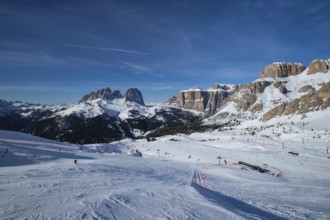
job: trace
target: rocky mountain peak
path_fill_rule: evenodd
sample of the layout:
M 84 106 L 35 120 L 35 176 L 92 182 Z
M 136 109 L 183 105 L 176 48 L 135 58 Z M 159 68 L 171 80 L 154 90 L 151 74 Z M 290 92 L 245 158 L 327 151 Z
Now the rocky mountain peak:
M 106 87 L 102 89 L 95 92 L 94 91 L 88 94 L 83 96 L 83 98 L 78 102 L 80 103 L 86 101 L 93 100 L 101 98 L 108 100 L 110 100 L 114 98 L 112 91 L 109 87 Z
M 297 75 L 303 72 L 306 68 L 303 64 L 299 63 L 295 63 L 291 62 L 290 63 L 280 62 L 276 62 L 266 66 L 262 71 L 259 76 L 259 78 L 269 78 L 267 77 L 274 78 L 279 78 L 288 77 L 293 75 Z
M 92 92 L 88 94 L 83 96 L 79 103 L 83 102 L 97 99 L 101 99 L 110 100 L 123 98 L 123 96 L 118 89 L 113 92 L 112 91 L 109 87 L 105 87 L 105 88 L 95 91 L 97 92 Z
M 222 88 L 221 87 L 219 83 L 216 83 L 212 85 L 210 89 L 214 89 L 214 90 Z
M 309 64 L 308 69 L 307 75 L 308 74 L 313 74 L 318 72 L 327 73 L 329 70 L 330 72 L 330 59 L 326 60 L 322 60 L 316 59 L 318 60 L 314 60 Z
M 175 96 L 170 96 L 166 102 L 165 103 L 165 104 L 170 105 L 177 105 L 177 97 Z
M 231 88 L 226 85 L 222 85 L 218 83 L 213 84 L 210 88 L 210 90 L 225 90 L 226 91 L 230 89 Z
M 128 101 L 135 102 L 141 105 L 145 105 L 143 99 L 143 97 L 141 91 L 136 88 L 129 88 L 126 92 L 125 97 L 125 101 Z
M 120 99 L 124 97 L 123 96 L 119 90 L 115 90 L 113 93 L 113 97 L 116 99 Z

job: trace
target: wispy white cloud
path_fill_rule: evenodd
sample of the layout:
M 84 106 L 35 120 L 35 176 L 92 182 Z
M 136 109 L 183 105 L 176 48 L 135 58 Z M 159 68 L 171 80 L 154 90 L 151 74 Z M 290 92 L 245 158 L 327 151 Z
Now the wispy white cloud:
M 124 49 L 118 48 L 102 47 L 98 47 L 85 45 L 65 44 L 61 43 L 51 43 L 54 44 L 59 45 L 67 47 L 76 48 L 87 49 L 98 50 L 105 51 L 116 52 L 125 53 L 134 54 L 147 55 L 147 53 L 141 51 L 133 50 Z
M 325 5 L 325 3 L 321 4 L 321 3 L 317 4 L 316 4 L 308 8 L 306 8 L 303 12 L 303 13 L 308 14 L 312 14 L 317 13 L 323 9 Z
M 176 83 L 170 82 L 172 83 L 150 83 L 146 89 L 149 89 L 155 91 L 163 91 L 161 90 L 169 91 L 167 90 L 173 91 L 173 90 L 177 91 L 178 89 L 179 88 L 183 86 L 181 83 Z
M 140 72 L 150 72 L 151 70 L 151 69 L 145 66 L 134 64 L 130 62 L 122 61 L 120 62 L 123 63 L 123 64 L 131 69 L 136 70 Z
M 124 64 L 124 67 L 129 69 L 134 73 L 138 75 L 146 74 L 158 77 L 162 77 L 165 75 L 158 73 L 151 68 L 144 65 L 137 64 L 125 61 L 121 61 L 122 64 Z

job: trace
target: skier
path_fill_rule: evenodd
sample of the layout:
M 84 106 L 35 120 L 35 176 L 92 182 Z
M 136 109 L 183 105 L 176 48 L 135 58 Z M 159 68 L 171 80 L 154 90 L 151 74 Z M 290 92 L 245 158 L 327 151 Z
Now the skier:
M 74 162 L 77 166 L 77 159 L 75 159 Z

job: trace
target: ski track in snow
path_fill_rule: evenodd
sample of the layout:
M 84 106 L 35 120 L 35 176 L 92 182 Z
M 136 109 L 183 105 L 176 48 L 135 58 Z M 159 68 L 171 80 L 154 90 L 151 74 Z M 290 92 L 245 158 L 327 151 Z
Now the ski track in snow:
M 188 135 L 165 136 L 153 142 L 142 140 L 126 140 L 109 144 L 97 144 L 83 146 L 83 150 L 79 150 L 79 145 L 60 143 L 16 132 L 0 131 L 0 156 L 4 156 L 0 161 L 0 219 L 329 219 L 330 213 L 329 205 L 330 195 L 329 155 L 325 151 L 329 138 L 307 142 L 313 134 L 305 133 L 306 144 L 300 143 L 302 137 L 292 134 L 288 139 L 278 140 L 263 137 L 259 135 L 246 137 L 239 131 L 196 133 Z M 243 161 L 261 166 L 271 171 L 263 174 L 253 170 L 242 170 L 237 161 Z M 194 170 L 198 170 L 207 176 L 204 184 L 192 183 Z M 137 149 L 142 152 L 143 157 L 136 157 L 130 152 Z M 299 156 L 290 155 L 287 151 L 299 151 Z M 217 155 L 222 157 L 219 166 Z M 276 177 L 276 172 L 281 172 L 281 177 Z M 79 162 L 76 166 L 73 162 L 74 158 Z M 5 148 L 10 151 L 5 154 Z M 107 151 L 120 153 L 105 153 Z

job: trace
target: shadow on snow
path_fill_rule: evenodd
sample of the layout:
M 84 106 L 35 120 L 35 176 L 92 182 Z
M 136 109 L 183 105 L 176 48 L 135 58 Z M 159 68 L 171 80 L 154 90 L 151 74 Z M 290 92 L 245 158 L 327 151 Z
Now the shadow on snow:
M 261 209 L 246 203 L 234 198 L 212 190 L 203 187 L 197 184 L 192 183 L 191 186 L 195 188 L 197 192 L 198 192 L 207 199 L 212 202 L 217 204 L 226 209 L 236 214 L 248 219 L 267 219 L 286 220 L 286 218 L 281 217 L 271 213 L 265 211 Z

